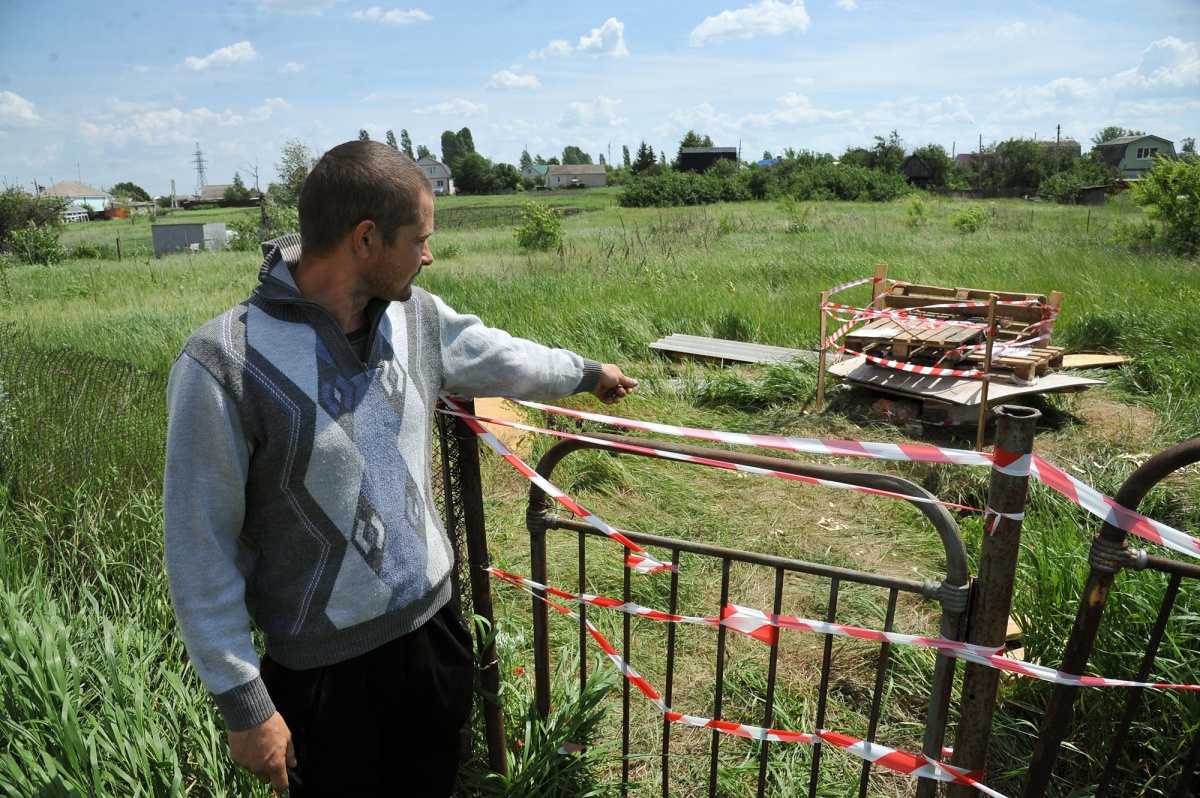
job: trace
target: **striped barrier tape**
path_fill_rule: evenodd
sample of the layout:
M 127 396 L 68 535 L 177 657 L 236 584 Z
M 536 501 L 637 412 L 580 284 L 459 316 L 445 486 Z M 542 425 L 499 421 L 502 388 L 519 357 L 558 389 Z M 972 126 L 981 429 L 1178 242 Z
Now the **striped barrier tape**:
M 498 419 L 482 416 L 472 416 L 458 411 L 446 410 L 442 414 L 465 419 L 473 419 L 479 422 L 548 435 L 564 439 L 578 441 L 604 448 L 631 452 L 660 458 L 735 471 L 796 481 L 836 489 L 849 490 L 868 494 L 938 505 L 970 512 L 982 512 L 978 508 L 929 498 L 785 472 L 712 458 L 684 454 L 645 446 L 609 441 L 578 434 L 534 426 L 515 421 Z
M 658 560 L 601 519 L 585 509 L 530 467 L 518 456 L 509 450 L 507 446 L 466 413 L 460 405 L 448 396 L 442 396 L 442 401 L 448 406 L 454 408 L 470 429 L 494 451 L 560 504 L 607 536 L 624 545 L 630 552 L 627 557 L 627 563 L 636 570 L 643 573 L 652 573 L 664 570 L 672 570 L 672 566 Z
M 716 443 L 807 453 L 953 465 L 993 465 L 993 455 L 976 451 L 910 444 L 897 444 L 759 435 L 708 430 L 634 420 L 521 400 L 510 400 L 522 406 L 603 424 Z M 1126 532 L 1196 558 L 1200 558 L 1200 539 L 1125 507 L 1033 453 L 1030 465 L 1030 474 L 1044 484 L 1063 495 L 1091 514 Z
M 935 649 L 950 656 L 1014 674 L 1049 682 L 1073 686 L 1102 687 L 1130 687 L 1200 691 L 1200 684 L 1184 684 L 1145 682 L 1070 674 L 1060 670 L 1003 656 L 1003 647 L 991 647 L 951 640 L 943 637 L 934 638 L 872 629 L 856 626 L 768 613 L 757 609 L 728 604 L 722 608 L 720 618 L 671 614 L 632 603 L 590 594 L 573 594 L 489 566 L 487 572 L 499 579 L 524 589 L 540 590 L 563 600 L 591 605 L 661 622 L 694 624 L 715 627 L 724 626 L 773 646 L 778 644 L 779 629 L 786 629 L 901 645 Z
M 991 375 L 986 372 L 975 369 L 955 369 L 933 366 L 920 366 L 910 362 L 881 358 L 843 347 L 839 350 L 853 356 L 860 356 L 869 361 L 890 369 L 928 376 L 939 376 L 984 379 L 989 379 Z
M 966 784 L 997 798 L 1006 798 L 982 784 L 983 772 L 960 769 L 925 756 L 906 753 L 892 748 L 828 730 L 819 730 L 811 734 L 764 727 L 679 713 L 670 708 L 644 677 L 625 661 L 607 639 L 588 621 L 569 609 L 547 598 L 528 591 L 537 598 L 571 618 L 583 623 L 588 633 L 625 677 L 673 723 L 697 728 L 710 729 L 718 732 L 760 741 L 816 744 L 823 741 L 870 762 L 899 773 L 955 784 Z

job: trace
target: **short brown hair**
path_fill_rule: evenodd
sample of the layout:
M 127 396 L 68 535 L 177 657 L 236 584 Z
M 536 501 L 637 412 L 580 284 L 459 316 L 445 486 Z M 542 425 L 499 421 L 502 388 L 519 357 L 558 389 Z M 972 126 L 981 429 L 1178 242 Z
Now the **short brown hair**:
M 430 185 L 419 167 L 406 155 L 381 142 L 354 140 L 335 146 L 323 155 L 305 180 L 298 202 L 299 221 L 303 252 L 321 256 L 332 252 L 340 241 L 364 220 L 373 220 L 388 244 L 394 242 L 400 227 L 419 222 L 422 196 L 432 196 Z

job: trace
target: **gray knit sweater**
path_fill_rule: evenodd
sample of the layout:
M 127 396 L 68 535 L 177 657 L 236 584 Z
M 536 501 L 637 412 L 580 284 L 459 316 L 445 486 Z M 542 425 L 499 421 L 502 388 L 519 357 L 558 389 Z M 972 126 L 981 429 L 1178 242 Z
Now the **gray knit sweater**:
M 560 397 L 595 387 L 601 366 L 566 350 L 547 348 L 483 325 L 476 317 L 456 313 L 435 296 L 416 288 L 408 302 L 371 303 L 367 362 L 360 361 L 338 325 L 323 308 L 299 295 L 288 265 L 299 260 L 299 237 L 290 236 L 265 244 L 259 287 L 249 299 L 194 332 L 173 367 L 168 388 L 169 419 L 164 497 L 165 552 L 172 600 L 188 654 L 232 730 L 245 729 L 268 718 L 275 710 L 259 676 L 259 658 L 251 639 L 251 623 L 261 631 L 270 656 L 295 670 L 316 667 L 355 657 L 419 627 L 449 599 L 453 552 L 431 495 L 432 409 L 439 392 L 476 396 Z

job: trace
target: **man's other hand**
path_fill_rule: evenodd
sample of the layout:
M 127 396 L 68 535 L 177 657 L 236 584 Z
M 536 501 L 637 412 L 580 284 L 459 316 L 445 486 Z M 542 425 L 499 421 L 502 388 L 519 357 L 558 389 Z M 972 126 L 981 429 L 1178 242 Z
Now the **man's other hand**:
M 639 382 L 631 377 L 624 375 L 618 365 L 602 363 L 602 374 L 596 385 L 590 392 L 606 404 L 616 404 L 635 389 Z
M 229 732 L 230 755 L 234 762 L 248 770 L 263 783 L 270 783 L 274 792 L 283 792 L 289 788 L 287 769 L 297 764 L 289 728 L 281 715 L 277 712 L 262 723 L 246 730 Z

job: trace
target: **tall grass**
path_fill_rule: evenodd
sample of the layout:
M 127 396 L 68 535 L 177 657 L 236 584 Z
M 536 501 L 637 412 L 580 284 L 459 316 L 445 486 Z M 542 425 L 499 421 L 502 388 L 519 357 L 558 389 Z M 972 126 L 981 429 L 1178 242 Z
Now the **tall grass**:
M 955 286 L 1066 293 L 1055 344 L 1124 353 L 1134 360 L 1089 395 L 1034 400 L 1045 413 L 1036 448 L 1111 496 L 1139 457 L 1200 433 L 1200 338 L 1191 314 L 1200 305 L 1195 262 L 1125 250 L 1106 240 L 1113 225 L 1141 214 L 1122 200 L 1094 210 L 1008 201 L 986 203 L 989 222 L 974 234 L 959 233 L 949 219 L 962 204 L 930 198 L 921 225 L 908 225 L 908 204 L 813 203 L 801 208 L 762 203 L 657 210 L 617 209 L 614 191 L 590 191 L 543 198 L 566 209 L 562 250 L 530 254 L 515 247 L 514 198 L 439 198 L 438 260 L 419 281 L 458 309 L 526 337 L 619 363 L 643 383 L 615 412 L 671 423 L 777 434 L 903 441 L 901 428 L 867 421 L 861 392 L 834 393 L 831 412 L 809 414 L 815 374 L 811 365 L 717 368 L 663 361 L 648 345 L 668 333 L 708 335 L 809 350 L 817 345 L 819 293 L 887 262 L 895 279 Z M 161 566 L 158 449 L 118 451 L 100 470 L 40 494 L 36 478 L 0 496 L 0 794 L 249 794 L 257 787 L 227 761 L 219 718 L 194 677 L 175 632 Z M 936 579 L 940 549 L 916 514 L 852 495 L 628 458 L 587 455 L 565 461 L 555 478 L 586 506 L 624 528 L 910 576 L 917 564 Z M 124 362 L 132 371 L 163 375 L 193 328 L 243 299 L 255 286 L 259 259 L 247 253 L 71 261 L 51 267 L 6 267 L 0 279 L 0 319 L 48 350 Z M 1047 489 L 1033 490 L 1015 605 L 1031 657 L 1052 664 L 1074 610 L 1092 520 Z M 505 683 L 514 779 L 478 783 L 487 794 L 518 794 L 553 770 L 573 789 L 605 791 L 612 783 L 611 750 L 600 744 L 570 762 L 546 753 L 567 731 L 565 714 L 540 727 L 528 711 L 527 685 L 508 668 Z M 1199 722 L 1191 697 L 1156 695 L 1138 722 L 1141 785 L 1151 795 L 1178 760 L 1178 745 Z M 1152 574 L 1123 575 L 1093 673 L 1127 675 L 1160 584 Z M 490 457 L 483 462 L 492 550 L 498 564 L 522 573 L 527 554 L 523 520 L 527 482 Z M 1001 695 L 994 774 L 1021 773 L 1047 692 L 1044 686 L 1006 679 Z M 67 375 L 15 375 L 12 344 L 0 353 L 0 443 L 31 432 L 55 399 L 43 388 Z M 896 648 L 887 715 L 902 742 L 919 737 L 918 698 L 932 662 L 926 655 Z M 849 464 L 894 471 L 927 484 L 946 499 L 983 506 L 986 472 L 915 464 Z M 1194 682 L 1196 590 L 1186 587 L 1159 678 Z M 762 660 L 733 649 L 727 706 L 749 718 L 762 714 Z M 1196 529 L 1200 490 L 1192 472 L 1149 498 L 1150 513 L 1180 528 Z M 528 605 L 498 591 L 502 656 L 516 668 L 527 645 Z M 814 696 L 801 668 L 776 695 L 776 725 L 808 730 Z M 757 748 L 738 740 L 722 748 L 721 786 L 731 796 L 749 791 L 757 772 Z M 1105 728 L 1100 722 L 1080 725 L 1060 784 L 1093 778 Z M 772 790 L 806 777 L 807 748 L 774 745 L 769 762 Z M 870 655 L 846 656 L 845 696 L 832 717 L 853 733 L 855 684 L 872 680 Z M 583 693 L 559 693 L 604 735 L 612 721 L 593 717 L 614 695 L 603 678 Z M 843 794 L 857 786 L 858 762 L 826 754 L 821 794 Z M 1092 420 L 1089 402 L 1135 409 L 1151 420 L 1132 435 Z M 711 603 L 713 572 L 690 562 L 681 581 L 681 606 Z M 635 665 L 653 678 L 660 674 L 663 631 L 640 629 Z M 679 795 L 704 791 L 707 761 L 684 744 L 677 755 L 696 783 L 677 782 Z M 552 581 L 570 585 L 575 547 L 571 540 L 552 544 Z M 611 547 L 596 541 L 597 555 L 614 561 L 593 587 L 605 595 L 620 595 L 620 569 Z M 42 469 L 50 447 L 6 449 L 27 468 Z M 634 600 L 664 607 L 661 582 L 638 580 Z M 1111 719 L 1115 694 L 1090 691 L 1084 709 Z M 822 598 L 797 590 L 792 615 L 819 613 Z M 880 794 L 905 795 L 911 783 L 877 776 L 871 786 Z M 653 791 L 652 765 L 637 761 L 635 795 Z M 902 630 L 927 631 L 928 613 L 909 605 Z M 868 626 L 881 624 L 876 603 L 866 599 L 851 608 Z M 139 485 L 106 479 L 113 466 L 150 475 Z M 977 518 L 962 517 L 973 558 L 983 532 Z M 769 590 L 747 575 L 743 603 L 754 603 Z M 125 425 L 92 413 L 91 431 Z M 698 664 L 711 642 L 696 636 L 690 650 Z M 951 432 L 928 431 L 931 442 L 957 445 Z M 711 677 L 697 665 L 684 677 L 701 686 Z M 574 632 L 551 623 L 557 642 L 570 643 Z M 92 231 L 134 230 L 138 223 L 118 222 Z M 145 424 L 161 433 L 162 416 L 147 411 Z M 536 440 L 532 460 L 550 444 Z M 862 303 L 866 287 L 845 298 Z

